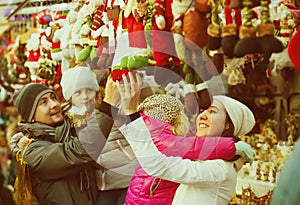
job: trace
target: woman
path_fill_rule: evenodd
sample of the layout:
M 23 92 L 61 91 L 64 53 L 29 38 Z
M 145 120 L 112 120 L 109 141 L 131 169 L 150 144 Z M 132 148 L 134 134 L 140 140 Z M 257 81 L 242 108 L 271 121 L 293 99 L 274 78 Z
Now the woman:
M 198 160 L 220 159 L 233 160 L 236 152 L 233 137 L 196 137 L 193 131 L 186 138 L 190 125 L 186 116 L 184 113 L 182 104 L 173 96 L 166 94 L 155 94 L 148 97 L 139 105 L 139 112 L 149 130 L 151 137 L 159 151 L 160 151 L 168 156 L 179 156 L 185 159 Z M 140 165 L 138 165 L 130 184 L 126 197 L 126 204 L 134 205 L 145 204 L 143 205 L 161 204 L 166 205 L 171 204 L 176 190 L 179 185 L 180 184 L 148 175 L 142 168 Z
M 137 112 L 136 103 L 135 99 L 141 85 L 139 76 L 137 74 L 136 86 L 130 86 L 127 79 L 123 78 L 124 84 L 117 83 L 117 87 L 121 96 L 123 110 L 126 114 L 130 114 L 130 118 L 134 121 L 121 127 L 120 130 L 129 142 L 142 168 L 150 175 L 182 184 L 178 188 L 174 197 L 172 204 L 206 204 L 227 205 L 230 201 L 236 185 L 236 181 L 237 173 L 245 161 L 242 157 L 233 162 L 230 162 L 222 160 L 194 161 L 177 157 L 168 157 L 160 153 L 152 141 L 147 127 L 142 119 Z M 231 98 L 224 96 L 215 96 L 211 107 L 200 114 L 197 119 L 197 136 L 218 136 L 225 135 L 238 136 L 246 134 L 251 131 L 255 123 L 253 113 L 243 104 Z M 130 74 L 130 82 L 135 79 Z M 132 133 L 136 134 L 132 138 Z

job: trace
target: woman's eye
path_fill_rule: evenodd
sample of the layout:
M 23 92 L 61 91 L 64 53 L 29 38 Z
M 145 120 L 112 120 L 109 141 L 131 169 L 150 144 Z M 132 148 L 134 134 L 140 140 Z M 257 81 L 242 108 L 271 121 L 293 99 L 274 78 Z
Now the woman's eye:
M 210 113 L 218 113 L 214 110 L 210 110 Z

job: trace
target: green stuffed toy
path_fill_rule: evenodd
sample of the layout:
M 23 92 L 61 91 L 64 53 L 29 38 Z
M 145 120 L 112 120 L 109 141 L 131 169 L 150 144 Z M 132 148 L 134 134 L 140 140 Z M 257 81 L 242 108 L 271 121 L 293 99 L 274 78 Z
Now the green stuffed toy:
M 128 72 L 142 68 L 147 66 L 152 63 L 151 62 L 148 56 L 138 55 L 135 55 L 131 56 L 126 56 L 121 59 L 120 65 L 113 66 L 111 75 L 113 80 L 116 81 L 120 81 L 122 80 L 122 76 L 123 74 L 127 75 L 128 73 Z

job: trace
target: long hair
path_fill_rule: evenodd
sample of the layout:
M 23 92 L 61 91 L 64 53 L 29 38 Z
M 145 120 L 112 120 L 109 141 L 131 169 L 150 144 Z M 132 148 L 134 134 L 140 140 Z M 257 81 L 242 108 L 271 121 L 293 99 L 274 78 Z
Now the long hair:
M 181 136 L 185 136 L 187 135 L 190 128 L 190 124 L 188 118 L 184 112 L 185 111 L 181 111 L 180 113 L 174 122 L 174 123 L 172 127 L 172 132 L 176 135 Z

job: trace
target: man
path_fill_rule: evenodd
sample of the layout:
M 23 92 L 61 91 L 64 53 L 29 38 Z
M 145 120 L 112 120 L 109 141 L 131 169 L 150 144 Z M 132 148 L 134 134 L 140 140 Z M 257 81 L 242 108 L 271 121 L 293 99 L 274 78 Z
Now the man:
M 97 165 L 88 150 L 84 149 L 86 144 L 88 146 L 92 144 L 99 145 L 99 149 L 92 149 L 100 153 L 105 142 L 105 136 L 101 135 L 99 129 L 95 132 L 90 132 L 89 127 L 93 127 L 98 123 L 95 119 L 94 115 L 92 115 L 86 127 L 78 132 L 71 128 L 69 120 L 64 118 L 60 104 L 54 92 L 44 85 L 35 83 L 31 83 L 26 85 L 14 96 L 13 103 L 23 120 L 19 125 L 20 131 L 29 138 L 33 138 L 33 140 L 26 149 L 24 155 L 24 160 L 28 163 L 32 186 L 33 193 L 40 204 L 83 205 L 91 205 L 95 202 L 97 191 L 95 173 L 95 169 Z M 108 94 L 100 106 L 99 110 L 103 115 L 103 124 L 108 124 L 105 126 L 99 126 L 110 130 L 113 123 L 111 111 L 114 109 L 110 104 L 112 100 Z

